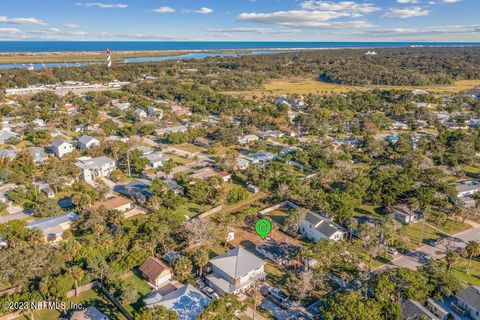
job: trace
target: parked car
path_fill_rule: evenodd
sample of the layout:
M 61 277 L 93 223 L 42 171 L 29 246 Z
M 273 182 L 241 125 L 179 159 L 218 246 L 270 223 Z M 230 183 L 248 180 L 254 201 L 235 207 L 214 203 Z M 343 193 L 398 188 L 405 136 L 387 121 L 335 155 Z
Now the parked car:
M 441 238 L 439 239 L 433 239 L 428 242 L 430 246 L 435 247 L 443 243 L 443 239 Z
M 199 277 L 195 279 L 195 281 L 199 288 L 202 289 L 206 287 L 206 285 L 204 281 Z
M 392 248 L 390 246 L 387 250 L 387 252 L 391 255 L 395 256 L 399 254 L 398 250 L 396 248 Z
M 208 296 L 213 299 L 218 298 L 219 298 L 219 295 L 211 288 L 207 286 L 206 285 L 203 289 L 203 290 L 207 296 Z
M 278 288 L 273 287 L 271 288 L 270 288 L 267 295 L 273 298 L 277 301 L 283 304 L 284 303 L 288 302 L 289 299 L 287 295 L 284 293 Z

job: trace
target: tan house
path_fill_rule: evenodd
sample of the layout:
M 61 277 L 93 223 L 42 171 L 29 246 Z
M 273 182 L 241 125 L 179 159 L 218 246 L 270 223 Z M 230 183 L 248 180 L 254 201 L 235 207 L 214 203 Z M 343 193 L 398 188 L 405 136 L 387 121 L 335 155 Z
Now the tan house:
M 98 202 L 94 204 L 87 209 L 90 211 L 94 211 L 103 208 L 109 211 L 116 210 L 124 213 L 132 209 L 132 201 L 124 197 L 116 196 L 100 202 Z
M 161 285 L 171 280 L 172 278 L 172 270 L 169 266 L 158 259 L 154 257 L 149 257 L 139 268 L 141 272 L 143 277 L 152 285 L 158 288 Z

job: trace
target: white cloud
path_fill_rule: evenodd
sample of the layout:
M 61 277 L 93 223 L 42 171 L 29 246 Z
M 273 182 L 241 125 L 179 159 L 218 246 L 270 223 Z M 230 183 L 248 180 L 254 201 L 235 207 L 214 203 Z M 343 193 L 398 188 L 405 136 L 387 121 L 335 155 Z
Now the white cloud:
M 32 25 L 38 25 L 45 26 L 48 24 L 47 23 L 41 20 L 34 18 L 9 18 L 4 16 L 0 16 L 0 22 L 13 24 Z
M 197 12 L 195 13 L 204 14 L 209 14 L 214 12 L 214 10 L 210 8 L 206 7 L 203 7 L 198 10 L 194 12 Z
M 395 36 L 400 37 L 405 36 L 428 35 L 443 35 L 466 34 L 470 35 L 475 34 L 480 34 L 480 25 L 473 25 L 461 26 L 455 25 L 457 26 L 437 26 L 417 28 L 398 28 L 378 30 L 369 30 L 362 33 L 375 36 Z
M 65 28 L 70 29 L 76 29 L 81 28 L 81 25 L 69 23 L 61 25 Z
M 261 28 L 224 28 L 226 29 L 221 28 L 219 29 L 207 29 L 206 31 L 213 33 L 226 33 L 224 34 L 233 33 L 247 33 L 268 34 L 288 34 L 297 33 L 301 32 L 301 30 L 295 29 L 283 29 Z
M 158 13 L 164 14 L 165 13 L 171 13 L 175 12 L 175 9 L 172 8 L 167 6 L 165 6 L 155 9 L 152 10 L 153 12 Z
M 418 4 L 419 2 L 419 0 L 397 0 L 397 3 L 404 4 Z
M 28 33 L 36 35 L 52 35 L 67 36 L 84 37 L 88 35 L 89 35 L 89 33 L 84 31 L 68 31 L 62 30 L 58 28 L 49 28 L 47 29 L 41 30 L 29 31 Z
M 463 1 L 461 0 L 444 0 L 441 2 L 448 4 L 453 3 L 457 3 Z
M 13 35 L 22 33 L 20 29 L 16 28 L 0 28 L 0 34 L 4 34 Z
M 128 7 L 128 5 L 124 4 L 111 3 L 91 2 L 87 3 L 75 3 L 76 6 L 79 6 L 89 8 L 94 8 L 113 9 L 123 9 Z
M 429 15 L 430 11 L 421 7 L 417 6 L 413 6 L 415 7 L 401 8 L 390 8 L 387 13 L 386 13 L 381 17 L 388 18 L 397 18 L 404 19 L 414 17 L 426 16 Z
M 316 29 L 327 28 L 362 28 L 373 27 L 369 22 L 363 20 L 347 21 L 329 21 L 338 18 L 348 18 L 356 15 L 347 12 L 327 11 L 290 10 L 292 11 L 280 11 L 269 13 L 243 13 L 237 16 L 237 21 L 248 22 L 252 22 L 268 24 L 274 24 L 287 27 L 308 28 Z
M 366 14 L 382 10 L 371 3 L 357 3 L 353 1 L 343 1 L 337 2 L 327 1 L 311 0 L 301 2 L 300 7 L 303 9 L 310 10 L 333 11 L 354 12 L 360 14 Z

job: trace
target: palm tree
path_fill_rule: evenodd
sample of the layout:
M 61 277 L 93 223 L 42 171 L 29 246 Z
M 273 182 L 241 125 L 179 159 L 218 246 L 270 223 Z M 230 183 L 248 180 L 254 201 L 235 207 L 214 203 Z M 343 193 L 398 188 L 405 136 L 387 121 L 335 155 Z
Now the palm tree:
M 466 248 L 465 248 L 469 256 L 469 260 L 467 269 L 467 273 L 471 272 L 470 271 L 470 267 L 472 258 L 480 256 L 480 242 L 476 241 L 469 241 L 467 244 Z
M 84 275 L 84 270 L 81 268 L 77 266 L 76 266 L 72 268 L 71 273 L 72 276 L 74 280 L 75 290 L 75 296 L 78 296 L 78 283 L 83 279 Z

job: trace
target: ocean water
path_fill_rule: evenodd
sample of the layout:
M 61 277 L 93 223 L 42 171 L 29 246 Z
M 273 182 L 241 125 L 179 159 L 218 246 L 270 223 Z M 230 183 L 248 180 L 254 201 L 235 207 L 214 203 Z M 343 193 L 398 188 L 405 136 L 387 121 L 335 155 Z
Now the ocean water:
M 0 41 L 0 52 L 65 52 L 102 51 L 108 48 L 114 51 L 155 50 L 210 50 L 233 49 L 267 49 L 324 48 L 385 48 L 398 47 L 421 46 L 480 46 L 480 42 L 475 43 L 467 42 L 172 42 L 165 41 L 161 42 L 115 41 L 80 41 L 76 42 L 68 41 Z

